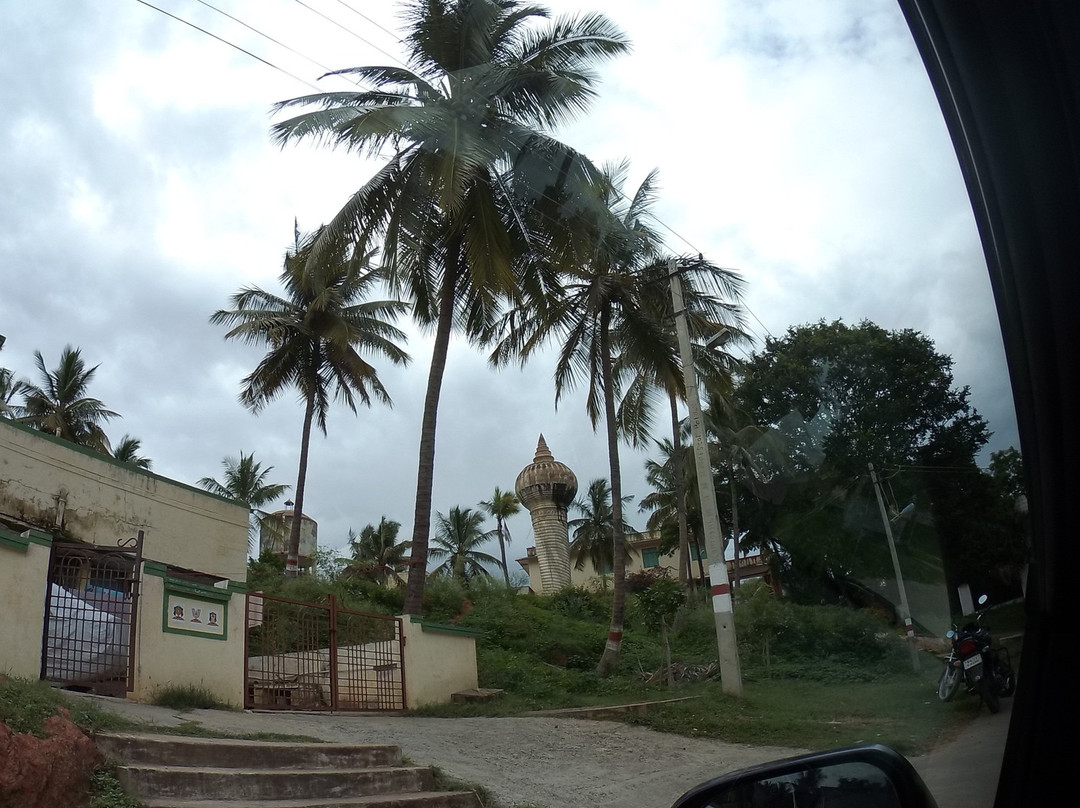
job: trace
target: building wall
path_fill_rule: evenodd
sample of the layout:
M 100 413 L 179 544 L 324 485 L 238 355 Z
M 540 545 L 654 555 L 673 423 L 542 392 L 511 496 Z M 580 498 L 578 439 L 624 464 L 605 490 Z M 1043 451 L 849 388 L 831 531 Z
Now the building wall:
M 133 537 L 141 528 L 145 533 L 143 557 L 239 581 L 246 581 L 248 510 L 246 506 L 114 460 L 103 455 L 29 429 L 0 421 L 0 513 L 7 513 L 48 530 L 61 526 L 73 537 L 94 544 L 115 545 L 117 539 Z
M 243 706 L 245 596 L 239 591 L 198 585 L 172 578 L 163 566 L 150 563 L 144 565 L 139 609 L 136 651 L 136 689 L 131 695 L 135 701 L 149 702 L 161 688 L 190 685 L 204 688 L 221 701 L 238 708 Z M 166 608 L 169 593 L 182 595 L 186 601 L 219 605 L 221 610 L 218 620 L 224 620 L 222 634 L 183 633 L 172 626 Z
M 38 531 L 27 531 L 21 535 L 0 529 L 0 673 L 35 680 L 40 674 L 42 651 L 42 630 L 44 618 L 51 539 Z
M 203 686 L 224 702 L 242 705 L 244 672 L 244 614 L 249 510 L 246 506 L 116 461 L 103 455 L 29 429 L 0 421 L 0 512 L 51 531 L 62 527 L 63 535 L 96 545 L 116 546 L 117 541 L 144 531 L 142 584 L 137 619 L 135 700 L 149 700 L 159 688 L 170 684 Z M 51 541 L 49 533 L 31 530 L 21 535 L 0 530 L 0 671 L 31 678 L 39 677 Z M 212 604 L 228 631 L 183 632 L 163 619 L 169 593 L 182 595 L 193 603 Z M 204 586 L 182 578 L 186 570 L 201 573 Z
M 427 704 L 449 703 L 453 693 L 478 688 L 475 645 L 476 633 L 448 626 L 424 626 L 421 620 L 405 615 L 402 619 L 405 657 L 404 661 L 406 706 L 411 709 Z

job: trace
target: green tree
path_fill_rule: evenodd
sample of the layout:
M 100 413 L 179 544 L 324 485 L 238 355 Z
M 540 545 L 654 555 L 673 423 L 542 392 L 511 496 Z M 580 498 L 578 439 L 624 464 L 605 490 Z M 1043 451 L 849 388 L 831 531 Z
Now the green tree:
M 771 503 L 768 521 L 758 525 L 765 535 L 775 536 L 784 548 L 785 566 L 781 573 L 787 593 L 808 602 L 860 596 L 856 584 L 893 577 L 866 464 L 888 471 L 886 492 L 893 506 L 916 501 L 933 517 L 933 531 L 909 530 L 905 553 L 937 554 L 937 576 L 949 549 L 937 546 L 940 540 L 963 543 L 986 526 L 963 505 L 966 482 L 979 478 L 975 458 L 989 436 L 986 424 L 970 404 L 968 389 L 954 387 L 951 358 L 938 353 L 929 337 L 912 330 L 888 331 L 866 320 L 857 326 L 822 322 L 790 328 L 783 337 L 768 339 L 764 349 L 746 361 L 736 393 L 737 403 L 753 422 L 768 428 L 773 446 L 782 445 L 783 451 L 758 452 L 757 460 Z M 926 575 L 934 574 L 929 562 L 923 566 Z
M 338 72 L 372 88 L 353 92 L 327 92 L 281 102 L 276 109 L 317 108 L 273 126 L 273 139 L 282 144 L 309 137 L 374 156 L 389 148 L 393 154 L 328 225 L 327 242 L 379 238 L 393 288 L 412 301 L 415 320 L 435 332 L 421 427 L 412 540 L 412 559 L 404 609 L 408 613 L 421 613 L 430 524 L 437 413 L 451 331 L 456 328 L 475 341 L 490 328 L 500 298 L 540 294 L 557 280 L 534 260 L 538 249 L 564 237 L 565 201 L 579 197 L 574 188 L 595 178 L 590 162 L 543 131 L 584 111 L 593 95 L 597 78 L 591 65 L 628 50 L 625 38 L 603 16 L 592 14 L 560 19 L 542 28 L 533 24 L 549 16 L 545 8 L 512 0 L 412 0 L 403 4 L 409 67 L 379 66 L 352 68 Z
M 677 581 L 666 578 L 659 578 L 638 595 L 638 602 L 647 625 L 660 631 L 667 685 L 674 686 L 674 675 L 671 659 L 671 652 L 668 628 L 686 599 L 685 590 Z
M 17 378 L 14 372 L 7 368 L 0 368 L 0 417 L 12 419 L 17 418 L 21 413 L 21 408 L 13 402 L 17 396 L 24 396 L 28 384 L 25 380 Z
M 377 525 L 367 523 L 357 535 L 350 529 L 348 539 L 352 557 L 345 568 L 344 575 L 365 578 L 382 584 L 392 577 L 396 577 L 399 570 L 405 563 L 405 557 L 410 548 L 407 542 L 399 543 L 397 539 L 401 524 L 383 516 Z
M 571 505 L 581 516 L 567 521 L 571 532 L 570 554 L 576 569 L 584 569 L 586 561 L 590 562 L 598 575 L 603 576 L 615 568 L 615 544 L 612 540 L 612 532 L 616 529 L 611 487 L 606 479 L 598 478 L 590 481 L 585 497 L 576 499 Z M 636 532 L 627 523 L 621 521 L 619 525 L 624 536 Z M 620 545 L 623 552 L 623 562 L 631 556 L 624 540 Z M 629 502 L 633 497 L 623 496 L 623 503 Z
M 369 406 L 373 397 L 390 407 L 392 403 L 375 369 L 358 351 L 376 353 L 396 364 L 406 364 L 410 357 L 395 341 L 406 337 L 392 322 L 406 307 L 401 301 L 365 299 L 384 278 L 382 271 L 367 267 L 368 257 L 343 247 L 336 251 L 323 251 L 316 262 L 312 251 L 323 228 L 304 238 L 296 231 L 293 248 L 286 253 L 281 280 L 286 295 L 276 296 L 256 287 L 245 287 L 232 297 L 233 309 L 217 311 L 210 319 L 213 324 L 231 326 L 224 338 L 268 347 L 268 351 L 253 372 L 244 379 L 239 400 L 255 414 L 289 387 L 297 389 L 304 403 L 299 465 L 286 563 L 286 577 L 297 575 L 302 511 L 304 500 L 311 429 L 314 422 L 324 434 L 332 393 L 355 413 L 357 401 Z
M 484 516 L 482 512 L 456 506 L 451 508 L 447 517 L 436 511 L 434 545 L 430 550 L 430 558 L 444 561 L 432 571 L 430 575 L 447 575 L 467 586 L 472 577 L 490 575 L 484 564 L 498 565 L 498 559 L 477 549 L 479 545 L 489 540 L 492 534 L 482 531 Z
M 120 416 L 105 407 L 101 401 L 88 395 L 88 389 L 99 366 L 88 368 L 82 358 L 80 349 L 66 346 L 55 369 L 48 370 L 40 351 L 34 351 L 35 363 L 39 371 L 40 385 L 27 382 L 23 388 L 24 402 L 21 409 L 22 415 L 18 420 L 41 431 L 103 453 L 110 453 L 109 441 L 102 427 L 103 423 Z
M 249 554 L 254 552 L 257 527 L 280 532 L 284 526 L 271 523 L 272 516 L 263 508 L 282 496 L 291 486 L 284 484 L 270 483 L 267 479 L 274 467 L 262 468 L 262 464 L 254 458 L 254 453 L 246 455 L 240 451 L 239 458 L 225 457 L 222 461 L 224 473 L 222 482 L 208 476 L 198 480 L 198 485 L 211 493 L 248 504 L 255 521 L 249 521 Z
M 514 492 L 510 491 L 503 492 L 497 485 L 490 500 L 482 501 L 479 505 L 485 512 L 496 519 L 495 535 L 498 540 L 503 574 L 505 582 L 508 588 L 510 584 L 506 555 L 506 547 L 510 538 L 508 529 L 504 523 L 505 519 L 520 512 L 521 508 L 520 502 Z
M 141 455 L 141 440 L 133 436 L 125 434 L 113 449 L 113 455 L 115 459 L 145 470 L 150 470 L 152 465 L 151 459 Z

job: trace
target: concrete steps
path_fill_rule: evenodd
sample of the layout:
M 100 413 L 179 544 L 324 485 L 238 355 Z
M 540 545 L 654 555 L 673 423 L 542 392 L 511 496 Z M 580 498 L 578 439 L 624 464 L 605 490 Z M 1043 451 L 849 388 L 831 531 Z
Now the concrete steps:
M 479 808 L 479 801 L 472 792 L 433 792 L 433 774 L 429 768 L 403 765 L 400 748 L 390 745 L 357 746 L 338 744 L 263 742 L 226 739 L 209 739 L 142 734 L 100 734 L 95 741 L 107 757 L 118 762 L 117 775 L 126 791 L 150 808 Z

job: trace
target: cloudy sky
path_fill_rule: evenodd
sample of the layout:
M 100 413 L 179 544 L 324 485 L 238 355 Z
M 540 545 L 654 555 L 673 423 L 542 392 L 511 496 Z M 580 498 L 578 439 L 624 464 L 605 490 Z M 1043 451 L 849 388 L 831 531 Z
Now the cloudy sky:
M 100 365 L 91 393 L 124 416 L 106 428 L 114 441 L 126 433 L 139 437 L 156 473 L 188 483 L 220 473 L 223 456 L 254 452 L 278 482 L 294 483 L 302 412 L 293 396 L 285 396 L 256 418 L 236 403 L 239 381 L 259 360 L 258 350 L 224 342 L 207 318 L 244 284 L 274 289 L 296 216 L 304 230 L 328 220 L 372 171 L 371 163 L 304 144 L 280 150 L 269 143 L 272 103 L 320 89 L 346 89 L 340 78 L 317 79 L 326 70 L 364 64 L 395 64 L 402 56 L 396 5 L 386 0 L 160 0 L 153 5 L 215 35 L 210 36 L 137 0 L 84 3 L 16 0 L 5 4 L 0 96 L 0 333 L 7 337 L 0 364 L 30 378 L 36 349 L 52 368 L 65 344 L 80 346 L 88 362 Z M 973 218 L 936 101 L 895 0 L 551 0 L 555 13 L 595 10 L 607 14 L 633 41 L 632 53 L 604 66 L 600 95 L 590 114 L 555 134 L 598 161 L 630 159 L 633 185 L 657 167 L 662 188 L 657 210 L 676 252 L 698 252 L 745 275 L 750 329 L 759 338 L 824 318 L 920 330 L 955 360 L 955 376 L 995 431 L 990 450 L 1016 444 L 1014 417 L 997 322 Z M 603 438 L 590 432 L 582 395 L 570 395 L 555 411 L 549 361 L 495 373 L 468 345 L 452 345 L 440 410 L 433 509 L 472 505 L 513 484 L 543 432 L 556 457 L 576 471 L 582 490 L 593 477 L 607 476 Z M 396 406 L 351 413 L 341 405 L 331 412 L 328 438 L 314 438 L 305 509 L 318 522 L 321 546 L 342 546 L 348 530 L 388 515 L 410 532 L 419 428 L 430 345 L 423 334 L 412 335 L 412 367 L 381 371 Z M 626 492 L 642 496 L 644 453 L 622 450 Z M 533 541 L 528 517 L 511 520 L 515 558 Z

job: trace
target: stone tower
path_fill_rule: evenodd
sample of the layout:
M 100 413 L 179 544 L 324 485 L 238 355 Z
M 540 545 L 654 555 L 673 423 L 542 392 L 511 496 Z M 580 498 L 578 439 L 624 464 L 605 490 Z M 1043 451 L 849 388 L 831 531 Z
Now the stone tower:
M 522 470 L 515 483 L 516 494 L 523 505 L 529 510 L 533 526 L 536 550 L 540 571 L 542 592 L 548 594 L 569 585 L 571 580 L 567 511 L 577 492 L 577 478 L 566 465 L 555 460 L 541 433 L 533 463 Z

